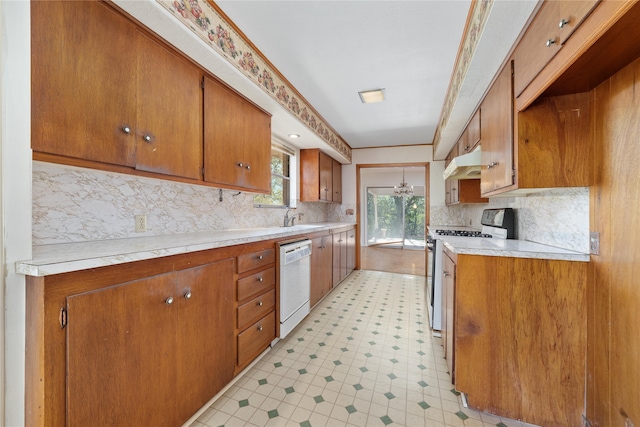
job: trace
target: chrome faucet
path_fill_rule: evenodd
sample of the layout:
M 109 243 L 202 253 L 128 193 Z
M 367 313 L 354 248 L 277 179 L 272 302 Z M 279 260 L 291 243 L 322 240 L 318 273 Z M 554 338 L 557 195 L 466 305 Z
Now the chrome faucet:
M 305 214 L 301 213 L 297 213 L 289 217 L 289 213 L 291 209 L 288 209 L 285 214 L 284 219 L 283 226 L 286 227 L 293 226 L 297 215 L 300 220 L 303 215 Z

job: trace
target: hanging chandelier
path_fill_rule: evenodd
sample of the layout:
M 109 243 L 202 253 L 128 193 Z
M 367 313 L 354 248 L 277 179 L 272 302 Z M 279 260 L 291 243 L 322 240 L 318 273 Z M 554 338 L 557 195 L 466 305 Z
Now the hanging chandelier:
M 400 185 L 401 186 L 394 186 L 394 194 L 396 197 L 407 196 L 413 196 L 413 186 L 409 186 L 405 180 L 405 171 L 403 167 L 403 174 L 402 181 Z

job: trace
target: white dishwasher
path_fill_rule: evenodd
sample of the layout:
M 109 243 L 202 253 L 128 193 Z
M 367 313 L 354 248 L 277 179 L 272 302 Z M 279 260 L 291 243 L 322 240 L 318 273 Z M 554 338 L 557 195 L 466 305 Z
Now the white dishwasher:
M 310 270 L 311 240 L 304 240 L 280 246 L 280 271 L 279 275 L 280 281 L 280 338 L 283 338 L 297 326 L 300 321 L 310 312 Z

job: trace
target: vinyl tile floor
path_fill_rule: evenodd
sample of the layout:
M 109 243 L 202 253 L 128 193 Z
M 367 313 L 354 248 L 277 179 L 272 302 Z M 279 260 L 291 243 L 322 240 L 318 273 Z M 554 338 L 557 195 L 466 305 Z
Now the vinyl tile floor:
M 329 426 L 423 426 L 524 427 L 529 425 L 464 408 L 459 395 L 452 386 L 440 339 L 432 335 L 428 322 L 425 295 L 425 277 L 362 270 L 355 271 L 312 309 L 311 313 L 285 339 L 281 340 L 239 379 L 194 422 L 190 427 L 277 426 L 312 427 Z

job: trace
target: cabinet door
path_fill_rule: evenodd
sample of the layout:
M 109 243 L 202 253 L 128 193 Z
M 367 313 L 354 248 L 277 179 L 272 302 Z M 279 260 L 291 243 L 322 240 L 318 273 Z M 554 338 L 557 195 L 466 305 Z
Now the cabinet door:
M 313 306 L 332 289 L 332 244 L 331 236 L 324 236 L 312 239 L 311 272 L 311 294 L 310 305 Z
M 234 309 L 234 258 L 177 272 L 177 286 L 175 295 L 177 310 L 177 339 L 175 347 L 176 356 L 177 382 L 170 387 L 175 389 L 176 396 L 178 424 L 182 424 L 198 410 L 228 383 L 233 377 L 235 366 Z
M 466 153 L 472 152 L 476 148 L 480 141 L 481 137 L 481 109 L 478 109 L 472 118 L 467 127 L 467 144 L 463 150 Z
M 136 120 L 136 96 L 135 61 L 131 61 L 132 40 L 135 40 L 136 28 L 121 15 L 101 2 L 39 2 L 31 2 L 31 78 L 32 83 L 31 100 L 32 115 L 31 142 L 34 151 L 127 166 L 135 166 L 135 144 L 133 132 Z M 122 130 L 126 127 L 130 129 L 129 134 Z
M 270 116 L 263 112 L 253 105 L 245 101 L 243 106 L 244 130 L 243 134 L 244 148 L 244 172 L 242 186 L 246 188 L 261 192 L 267 193 L 271 193 L 271 131 L 270 124 L 271 120 Z
M 137 33 L 136 42 L 138 90 L 137 95 L 137 122 L 135 134 L 136 142 L 136 169 L 146 171 L 200 180 L 203 157 L 202 140 L 202 91 L 201 84 L 202 74 L 198 68 L 141 33 Z
M 337 286 L 341 279 L 341 261 L 342 257 L 341 253 L 342 251 L 341 247 L 342 239 L 341 233 L 332 234 L 332 287 Z
M 320 157 L 319 161 L 320 169 L 319 173 L 320 181 L 319 195 L 319 199 L 323 201 L 332 201 L 333 193 L 333 188 L 332 184 L 333 176 L 333 159 L 324 153 L 320 152 Z
M 356 233 L 355 229 L 347 231 L 347 271 L 346 273 L 347 275 L 352 272 L 355 268 L 356 262 L 355 258 L 356 254 L 356 237 L 355 239 Z
M 443 318 L 444 344 L 445 356 L 452 381 L 455 385 L 455 349 L 454 345 L 455 339 L 454 333 L 455 311 L 455 279 L 456 265 L 450 257 L 443 253 L 443 277 L 442 286 L 445 297 L 444 301 L 445 305 L 443 312 Z
M 223 185 L 238 186 L 244 173 L 244 146 L 240 141 L 244 139 L 243 132 L 244 121 L 243 116 L 243 100 L 227 87 L 211 78 L 204 77 L 204 181 Z
M 332 166 L 332 186 L 333 192 L 332 201 L 335 203 L 342 203 L 342 167 L 341 163 L 335 160 L 332 160 L 333 165 Z
M 458 203 L 458 198 L 457 194 L 458 188 L 458 180 L 454 179 L 447 179 L 445 182 L 445 202 L 447 205 L 454 204 Z M 445 162 L 445 167 L 457 156 L 460 143 L 453 146 L 451 151 L 448 155 Z
M 549 1 L 545 2 L 531 24 L 514 52 L 515 68 L 516 73 L 515 82 L 515 95 L 519 96 L 522 92 L 557 53 L 563 45 L 599 2 L 599 0 L 585 0 L 577 1 Z
M 481 174 L 481 192 L 484 194 L 513 185 L 513 103 L 512 66 L 509 62 L 503 69 L 487 94 L 482 104 L 482 118 L 483 122 L 482 135 L 482 158 L 483 168 Z
M 176 275 L 172 273 L 73 296 L 67 298 L 68 322 L 67 333 L 67 425 L 172 426 L 176 424 L 175 386 L 177 378 L 175 364 L 176 304 L 167 304 L 166 299 L 175 295 Z

